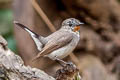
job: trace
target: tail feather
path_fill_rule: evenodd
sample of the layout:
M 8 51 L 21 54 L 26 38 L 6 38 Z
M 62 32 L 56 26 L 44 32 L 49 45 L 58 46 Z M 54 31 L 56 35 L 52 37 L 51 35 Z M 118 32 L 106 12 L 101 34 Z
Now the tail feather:
M 31 30 L 29 28 L 22 24 L 16 21 L 14 21 L 14 23 L 26 31 L 31 35 L 34 35 L 35 37 L 39 37 L 39 35 Z
M 28 28 L 24 25 L 16 21 L 14 21 L 14 23 L 29 33 L 34 41 L 36 45 L 38 50 L 41 51 L 43 46 L 43 42 L 42 41 L 44 40 L 41 40 L 45 38 L 41 36 L 40 36 Z

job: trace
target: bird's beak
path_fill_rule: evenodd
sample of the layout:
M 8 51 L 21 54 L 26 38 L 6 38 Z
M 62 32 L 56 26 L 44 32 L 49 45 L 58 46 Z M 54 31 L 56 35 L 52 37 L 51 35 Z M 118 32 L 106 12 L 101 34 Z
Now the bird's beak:
M 74 27 L 73 31 L 75 32 L 80 30 L 80 25 L 78 25 Z

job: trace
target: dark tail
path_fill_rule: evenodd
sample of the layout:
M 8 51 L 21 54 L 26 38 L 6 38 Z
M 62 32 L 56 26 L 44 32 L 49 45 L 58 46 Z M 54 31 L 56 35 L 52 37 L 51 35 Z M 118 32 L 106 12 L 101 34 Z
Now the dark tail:
M 33 34 L 34 35 L 37 37 L 39 37 L 39 35 L 34 32 L 24 25 L 16 21 L 14 21 L 14 24 L 18 25 L 20 27 L 26 31 L 31 35 Z

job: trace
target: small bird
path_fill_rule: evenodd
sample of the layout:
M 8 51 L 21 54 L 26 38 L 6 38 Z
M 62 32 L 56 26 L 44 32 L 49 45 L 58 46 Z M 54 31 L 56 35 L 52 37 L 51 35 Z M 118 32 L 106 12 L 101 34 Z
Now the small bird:
M 41 57 L 48 57 L 53 60 L 58 60 L 56 59 L 60 60 L 66 57 L 67 56 L 74 50 L 78 43 L 80 39 L 80 25 L 83 24 L 85 23 L 83 23 L 78 20 L 74 18 L 69 18 L 65 20 L 62 23 L 62 25 L 60 29 L 50 35 L 46 37 L 41 36 L 37 34 L 31 30 L 27 28 L 27 27 L 20 23 L 16 21 L 14 21 L 15 24 L 19 26 L 30 34 L 36 45 L 38 50 L 40 51 L 37 56 L 33 59 L 33 61 L 39 59 Z

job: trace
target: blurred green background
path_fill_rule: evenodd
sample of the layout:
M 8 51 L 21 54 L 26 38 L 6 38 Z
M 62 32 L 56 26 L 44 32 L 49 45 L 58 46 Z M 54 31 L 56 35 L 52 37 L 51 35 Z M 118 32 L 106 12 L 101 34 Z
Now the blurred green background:
M 0 34 L 7 40 L 8 44 L 8 46 L 12 51 L 17 52 L 16 46 L 16 42 L 13 35 L 13 12 L 11 6 L 11 4 L 12 0 L 0 0 Z

